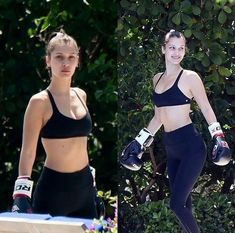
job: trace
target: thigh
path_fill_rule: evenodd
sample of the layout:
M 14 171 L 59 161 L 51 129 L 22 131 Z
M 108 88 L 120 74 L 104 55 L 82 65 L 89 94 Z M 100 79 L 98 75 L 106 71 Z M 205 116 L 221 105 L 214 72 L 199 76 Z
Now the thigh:
M 176 159 L 168 159 L 167 162 L 167 172 L 169 180 L 170 187 L 171 191 L 174 185 L 175 178 L 180 164 L 180 161 Z
M 69 213 L 68 216 L 73 217 L 88 218 L 90 219 L 97 218 L 97 211 L 95 201 L 95 196 L 96 194 L 95 189 L 93 186 L 87 187 L 76 194 L 75 193 L 73 197 L 74 203 L 74 210 Z
M 174 179 L 174 182 L 172 190 L 173 190 L 172 194 L 178 198 L 181 198 L 183 202 L 187 202 L 186 201 L 189 195 L 192 190 L 194 185 L 199 177 L 201 172 L 204 165 L 205 159 L 206 158 L 204 150 L 198 150 L 198 147 L 194 147 L 197 149 L 193 151 L 193 150 L 189 149 L 193 147 L 189 147 L 188 149 L 183 156 L 183 157 L 178 167 L 178 169 Z

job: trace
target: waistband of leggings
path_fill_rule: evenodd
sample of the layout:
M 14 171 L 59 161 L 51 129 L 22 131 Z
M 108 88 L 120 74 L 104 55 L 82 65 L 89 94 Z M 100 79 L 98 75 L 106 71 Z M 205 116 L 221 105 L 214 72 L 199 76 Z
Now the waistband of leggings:
M 93 182 L 93 180 L 91 172 L 89 165 L 87 165 L 87 166 L 80 170 L 75 172 L 67 172 L 69 173 L 63 172 L 59 172 L 52 169 L 44 166 L 38 183 L 42 185 L 49 185 L 58 186 L 62 184 L 68 186 L 72 186 L 77 185 L 81 186 L 86 185 L 92 182 Z
M 193 123 L 189 123 L 191 124 L 188 124 L 175 130 L 168 132 L 164 132 L 164 141 L 168 143 L 173 143 L 186 142 L 194 138 L 199 135 L 199 134 Z M 193 141 L 192 142 L 193 144 Z

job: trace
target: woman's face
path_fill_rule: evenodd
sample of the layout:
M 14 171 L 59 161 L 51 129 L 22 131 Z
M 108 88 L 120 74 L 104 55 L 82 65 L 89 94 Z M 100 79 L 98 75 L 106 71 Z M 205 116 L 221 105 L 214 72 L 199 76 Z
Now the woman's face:
M 165 54 L 165 58 L 166 62 L 168 62 L 174 64 L 179 64 L 182 60 L 184 58 L 185 52 L 185 47 L 186 47 L 184 38 L 180 37 L 181 38 L 173 37 L 169 39 L 169 40 L 162 49 L 162 53 Z
M 52 77 L 71 78 L 74 73 L 76 68 L 78 65 L 78 56 L 76 51 L 74 47 L 69 45 L 63 44 L 65 45 L 56 45 L 54 49 L 51 53 L 50 56 L 46 56 L 46 60 L 47 66 L 51 69 L 51 73 Z

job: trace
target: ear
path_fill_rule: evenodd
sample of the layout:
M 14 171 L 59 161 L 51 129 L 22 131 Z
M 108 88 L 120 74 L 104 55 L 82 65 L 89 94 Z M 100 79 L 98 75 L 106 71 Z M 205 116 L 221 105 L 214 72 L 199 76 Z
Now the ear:
M 165 47 L 163 46 L 161 46 L 162 54 L 165 54 Z
M 46 56 L 45 57 L 46 66 L 49 68 L 51 66 L 50 63 L 50 57 L 48 55 Z

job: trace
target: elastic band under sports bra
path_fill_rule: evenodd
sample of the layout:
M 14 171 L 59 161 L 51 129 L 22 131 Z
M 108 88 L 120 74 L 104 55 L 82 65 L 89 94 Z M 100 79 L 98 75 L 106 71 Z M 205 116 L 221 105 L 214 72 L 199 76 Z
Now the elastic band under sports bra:
M 40 134 L 42 138 L 48 138 L 52 139 L 78 137 L 88 136 L 91 131 L 92 127 L 92 123 L 90 115 L 88 110 L 83 101 L 79 96 L 76 91 L 72 89 L 73 90 L 85 109 L 86 109 L 86 115 L 80 119 L 74 119 L 66 116 L 61 113 L 58 109 L 55 102 L 53 97 L 50 91 L 47 88 L 47 92 L 52 106 L 53 114 L 41 130 Z
M 156 83 L 154 88 L 153 95 L 153 100 L 154 104 L 158 107 L 173 106 L 179 105 L 190 104 L 190 100 L 192 100 L 189 98 L 179 89 L 178 84 L 180 78 L 183 72 L 183 70 L 181 70 L 176 79 L 176 80 L 172 86 L 168 89 L 162 93 L 157 93 L 155 90 L 157 85 L 161 79 L 164 73 L 162 73 L 160 77 Z

